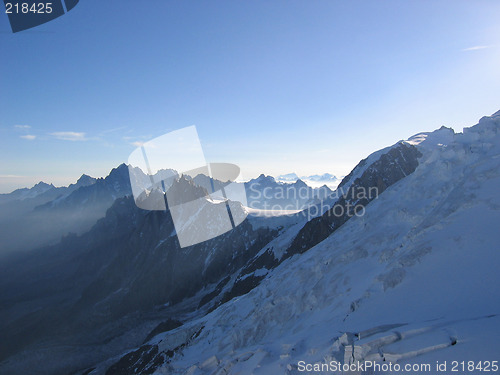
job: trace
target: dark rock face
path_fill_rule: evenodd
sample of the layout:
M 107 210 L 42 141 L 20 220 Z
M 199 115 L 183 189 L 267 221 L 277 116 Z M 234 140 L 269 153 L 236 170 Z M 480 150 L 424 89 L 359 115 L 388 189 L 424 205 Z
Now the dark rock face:
M 261 252 L 250 259 L 235 273 L 236 276 L 232 282 L 229 276 L 220 281 L 214 290 L 203 297 L 200 302 L 199 308 L 209 303 L 211 304 L 209 310 L 212 311 L 221 305 L 236 297 L 246 294 L 259 285 L 261 281 L 265 278 L 267 271 L 271 270 L 280 264 L 280 260 L 276 258 L 273 252 L 273 248 L 268 247 L 265 251 Z M 257 276 L 253 273 L 258 270 L 261 270 L 261 274 Z
M 161 366 L 167 363 L 169 363 L 171 358 L 198 337 L 202 331 L 204 327 L 201 327 L 198 331 L 194 332 L 186 341 L 180 343 L 175 347 L 160 352 L 158 344 L 152 345 L 144 345 L 136 350 L 129 353 L 124 356 L 117 362 L 108 368 L 104 375 L 143 375 L 152 374 Z
M 230 280 L 230 276 L 227 276 L 219 282 L 216 287 L 213 291 L 205 295 L 200 301 L 198 308 L 200 308 L 208 303 L 218 296 L 219 296 L 223 288 Z
M 220 304 L 227 302 L 234 298 L 248 293 L 257 286 L 259 285 L 261 280 L 263 280 L 265 276 L 258 276 L 250 275 L 243 278 L 238 278 L 233 285 L 230 291 L 224 294 Z
M 145 340 L 146 343 L 148 341 L 160 333 L 170 331 L 181 326 L 182 326 L 183 323 L 177 320 L 173 319 L 169 319 L 166 321 L 162 322 L 155 327 L 148 335 Z
M 203 187 L 197 185 L 192 181 L 188 180 L 185 176 L 182 176 L 176 180 L 176 181 L 168 190 L 168 197 L 169 195 L 168 203 L 173 206 L 182 204 L 190 202 L 200 198 L 206 197 L 208 195 L 208 191 Z
M 106 375 L 115 375 L 138 374 L 152 374 L 157 368 L 163 364 L 166 358 L 158 356 L 158 345 L 143 345 L 138 349 L 122 357 L 118 362 L 113 365 L 106 371 Z
M 313 219 L 306 224 L 297 235 L 286 253 L 286 257 L 304 252 L 325 239 L 353 216 L 360 213 L 364 207 L 389 187 L 408 175 L 414 172 L 418 165 L 418 158 L 422 156 L 420 152 L 414 146 L 401 142 L 391 149 L 365 170 L 361 177 L 355 179 L 349 188 L 328 211 L 321 216 Z M 344 187 L 352 178 L 353 173 L 358 168 L 364 167 L 367 159 L 363 159 L 358 165 L 342 182 L 338 188 Z
M 109 265 L 82 293 L 82 297 L 74 311 L 82 311 L 84 307 L 99 304 L 109 319 L 115 319 L 131 311 L 146 310 L 160 304 L 170 303 L 175 304 L 193 295 L 205 285 L 219 282 L 222 278 L 238 269 L 266 243 L 275 235 L 266 228 L 254 231 L 246 221 L 232 231 L 208 241 L 186 248 L 180 249 L 173 224 L 168 212 L 149 212 L 138 224 L 131 236 L 126 241 L 121 241 L 116 256 Z
M 193 182 L 197 185 L 204 188 L 207 192 L 212 193 L 212 192 L 220 190 L 232 182 L 230 181 L 225 181 L 227 182 L 220 181 L 214 178 L 211 178 L 203 174 L 199 174 L 193 178 Z M 185 177 L 189 179 L 189 176 Z
M 264 252 L 250 261 L 241 271 L 241 275 L 249 274 L 259 269 L 264 269 L 270 270 L 280 264 L 279 260 L 275 257 L 273 252 L 273 248 L 267 248 Z

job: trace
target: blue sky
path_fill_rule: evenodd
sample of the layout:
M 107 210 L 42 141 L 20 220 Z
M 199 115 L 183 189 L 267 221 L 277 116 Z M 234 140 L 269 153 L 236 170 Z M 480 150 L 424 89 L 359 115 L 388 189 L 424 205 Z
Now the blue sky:
M 12 34 L 5 14 L 0 17 L 0 177 L 0 193 L 43 180 L 57 185 L 68 184 L 84 173 L 103 177 L 115 166 L 126 161 L 135 144 L 190 125 L 197 126 L 207 161 L 233 162 L 241 166 L 244 177 L 254 177 L 262 172 L 274 175 L 291 172 L 301 175 L 328 172 L 344 176 L 362 158 L 374 151 L 422 131 L 429 131 L 444 125 L 453 127 L 457 131 L 500 109 L 500 1 L 293 1 L 181 1 L 81 0 L 79 5 L 66 15 L 31 30 Z

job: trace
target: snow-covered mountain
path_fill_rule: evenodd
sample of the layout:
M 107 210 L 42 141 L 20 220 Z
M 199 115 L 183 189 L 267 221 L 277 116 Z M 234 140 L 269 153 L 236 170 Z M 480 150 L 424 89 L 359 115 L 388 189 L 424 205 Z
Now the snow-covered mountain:
M 295 173 L 287 173 L 289 174 L 280 175 L 276 177 L 277 182 L 278 181 L 285 182 L 294 182 L 298 180 L 299 178 L 297 174 Z
M 261 174 L 260 176 L 245 183 L 245 189 L 247 193 L 247 201 L 248 207 L 256 209 L 275 210 L 301 210 L 315 203 L 324 199 L 332 193 L 331 189 L 324 185 L 320 187 L 313 188 L 300 179 L 293 182 L 285 182 L 277 181 L 274 177 Z
M 495 361 L 499 353 L 496 332 L 500 332 L 500 273 L 499 239 L 500 199 L 497 194 L 500 178 L 500 111 L 458 134 L 447 128 L 417 135 L 375 152 L 360 162 L 326 199 L 309 203 L 304 210 L 293 215 L 268 217 L 252 213 L 235 229 L 208 241 L 180 249 L 169 212 L 139 210 L 130 196 L 118 198 L 87 234 L 66 236 L 59 244 L 0 263 L 0 341 L 10 345 L 0 347 L 0 373 L 82 374 L 272 374 L 327 373 L 323 371 L 302 371 L 306 365 L 371 361 L 381 364 L 433 364 L 446 360 L 450 371 L 451 361 Z M 171 186 L 197 198 L 209 181 L 205 176 L 175 180 Z M 256 179 L 261 192 L 293 186 L 263 175 Z M 217 203 L 207 201 L 203 209 L 208 213 Z M 248 210 L 231 201 L 231 210 Z M 83 202 L 79 195 L 68 201 Z
M 297 173 L 287 173 L 289 174 L 279 175 L 276 179 L 277 181 L 282 182 L 294 182 L 300 179 L 301 180 L 310 186 L 314 188 L 320 187 L 325 185 L 331 189 L 335 189 L 339 184 L 342 180 L 344 176 L 340 177 L 327 173 L 320 175 L 314 175 L 298 177 Z
M 500 218 L 500 199 L 497 192 L 500 184 L 500 111 L 493 116 L 482 118 L 478 125 L 456 134 L 452 129 L 443 128 L 431 133 L 423 133 L 373 154 L 358 165 L 343 183 L 351 187 L 374 183 L 383 188 L 379 196 L 367 203 L 364 215 L 351 218 L 338 225 L 327 220 L 328 211 L 317 220 L 330 232 L 323 240 L 310 242 L 300 234 L 300 228 L 292 225 L 268 245 L 277 262 L 270 267 L 254 267 L 253 275 L 260 275 L 260 282 L 246 294 L 228 301 L 206 315 L 188 318 L 183 325 L 155 336 L 142 346 L 92 368 L 88 374 L 122 374 L 143 373 L 166 374 L 274 374 L 327 373 L 325 369 L 305 371 L 306 365 L 374 361 L 380 365 L 391 362 L 400 366 L 420 364 L 433 366 L 426 373 L 452 373 L 452 361 L 481 361 L 483 368 L 487 360 L 493 373 L 499 373 L 492 361 L 498 361 L 500 322 L 500 278 L 498 271 L 500 262 L 498 222 Z M 303 250 L 286 257 L 296 240 L 306 241 Z M 435 362 L 447 363 L 447 371 L 437 372 Z M 477 367 L 466 373 L 483 373 Z M 363 373 L 391 373 L 367 370 Z M 419 163 L 412 167 L 415 155 Z

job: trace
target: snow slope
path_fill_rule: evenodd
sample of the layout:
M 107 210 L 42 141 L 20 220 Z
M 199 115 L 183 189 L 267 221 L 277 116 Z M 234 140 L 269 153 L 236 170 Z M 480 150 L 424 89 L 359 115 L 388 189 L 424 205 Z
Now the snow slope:
M 205 316 L 152 339 L 151 344 L 157 344 L 160 351 L 177 350 L 155 374 L 269 374 L 334 373 L 325 371 L 300 371 L 300 364 L 348 363 L 366 360 L 403 365 L 431 364 L 429 374 L 484 373 L 480 371 L 451 372 L 452 361 L 500 361 L 500 303 L 500 230 L 500 198 L 497 193 L 500 185 L 500 112 L 459 134 L 445 128 L 411 137 L 407 142 L 417 147 L 423 155 L 415 172 L 390 187 L 368 205 L 364 217 L 354 217 L 325 240 L 303 254 L 293 256 L 268 273 L 260 285 L 247 294 L 232 300 Z M 436 371 L 436 362 L 447 360 L 447 371 Z

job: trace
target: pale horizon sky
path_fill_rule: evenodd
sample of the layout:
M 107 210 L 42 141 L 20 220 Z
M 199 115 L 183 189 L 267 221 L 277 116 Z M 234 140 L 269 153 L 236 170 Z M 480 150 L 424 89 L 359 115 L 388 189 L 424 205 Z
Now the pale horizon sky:
M 41 180 L 58 186 L 71 184 L 83 173 L 96 177 L 106 176 L 113 167 L 125 162 L 138 143 L 190 125 L 196 125 L 207 162 L 232 162 L 240 166 L 245 180 L 263 173 L 273 175 L 295 172 L 300 176 L 323 173 L 345 175 L 363 158 L 375 151 L 420 132 L 431 131 L 445 125 L 459 132 L 500 109 L 500 2 L 492 0 L 390 1 L 229 1 L 155 1 L 138 3 L 127 0 L 84 0 L 65 16 L 33 29 L 12 35 L 5 13 L 0 18 L 0 47 L 2 51 L 0 86 L 0 194 L 22 187 L 30 187 Z

